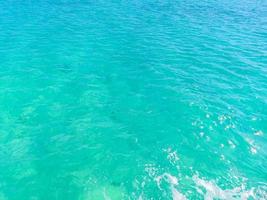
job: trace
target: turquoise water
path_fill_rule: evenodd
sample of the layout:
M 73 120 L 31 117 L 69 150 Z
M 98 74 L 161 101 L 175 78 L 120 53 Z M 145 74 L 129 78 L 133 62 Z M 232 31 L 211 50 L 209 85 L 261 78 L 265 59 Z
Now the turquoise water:
M 125 199 L 148 200 L 172 199 L 176 200 L 193 199 L 267 199 L 267 0 L 217 0 L 194 1 L 190 0 L 135 0 L 131 1 L 107 0 L 94 1 L 88 0 L 0 0 L 0 200 L 114 200 Z

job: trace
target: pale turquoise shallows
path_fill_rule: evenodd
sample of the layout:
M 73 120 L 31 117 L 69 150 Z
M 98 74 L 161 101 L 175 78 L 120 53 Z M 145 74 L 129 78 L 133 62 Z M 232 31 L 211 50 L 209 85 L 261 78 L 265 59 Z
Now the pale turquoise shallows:
M 131 0 L 0 0 L 0 200 L 164 200 L 227 199 L 267 199 L 267 0 L 261 0 Z

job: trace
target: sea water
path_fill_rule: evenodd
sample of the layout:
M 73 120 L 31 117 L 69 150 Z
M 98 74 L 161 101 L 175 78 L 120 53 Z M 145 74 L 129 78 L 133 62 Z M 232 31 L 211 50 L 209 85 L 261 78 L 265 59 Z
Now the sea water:
M 202 0 L 98 0 L 0 0 L 0 200 L 107 200 L 134 199 L 138 200 L 233 199 L 267 199 L 267 0 Z

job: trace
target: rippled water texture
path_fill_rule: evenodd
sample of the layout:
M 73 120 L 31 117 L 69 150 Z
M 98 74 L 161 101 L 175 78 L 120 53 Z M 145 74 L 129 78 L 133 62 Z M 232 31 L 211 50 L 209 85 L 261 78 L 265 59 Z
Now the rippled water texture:
M 135 200 L 234 199 L 267 199 L 267 0 L 261 0 L 206 0 L 202 1 L 190 0 L 99 0 L 0 0 L 0 200 L 110 200 L 131 199 Z

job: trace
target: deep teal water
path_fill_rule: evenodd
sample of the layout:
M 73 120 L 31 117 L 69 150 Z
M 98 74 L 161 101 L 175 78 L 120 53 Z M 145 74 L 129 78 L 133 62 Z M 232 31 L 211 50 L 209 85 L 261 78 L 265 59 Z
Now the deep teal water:
M 132 0 L 95 1 L 87 0 L 0 0 L 0 200 L 70 200 L 129 199 L 146 200 L 172 199 L 176 200 L 191 199 L 267 199 L 267 0 L 217 0 L 194 1 L 190 0 Z

